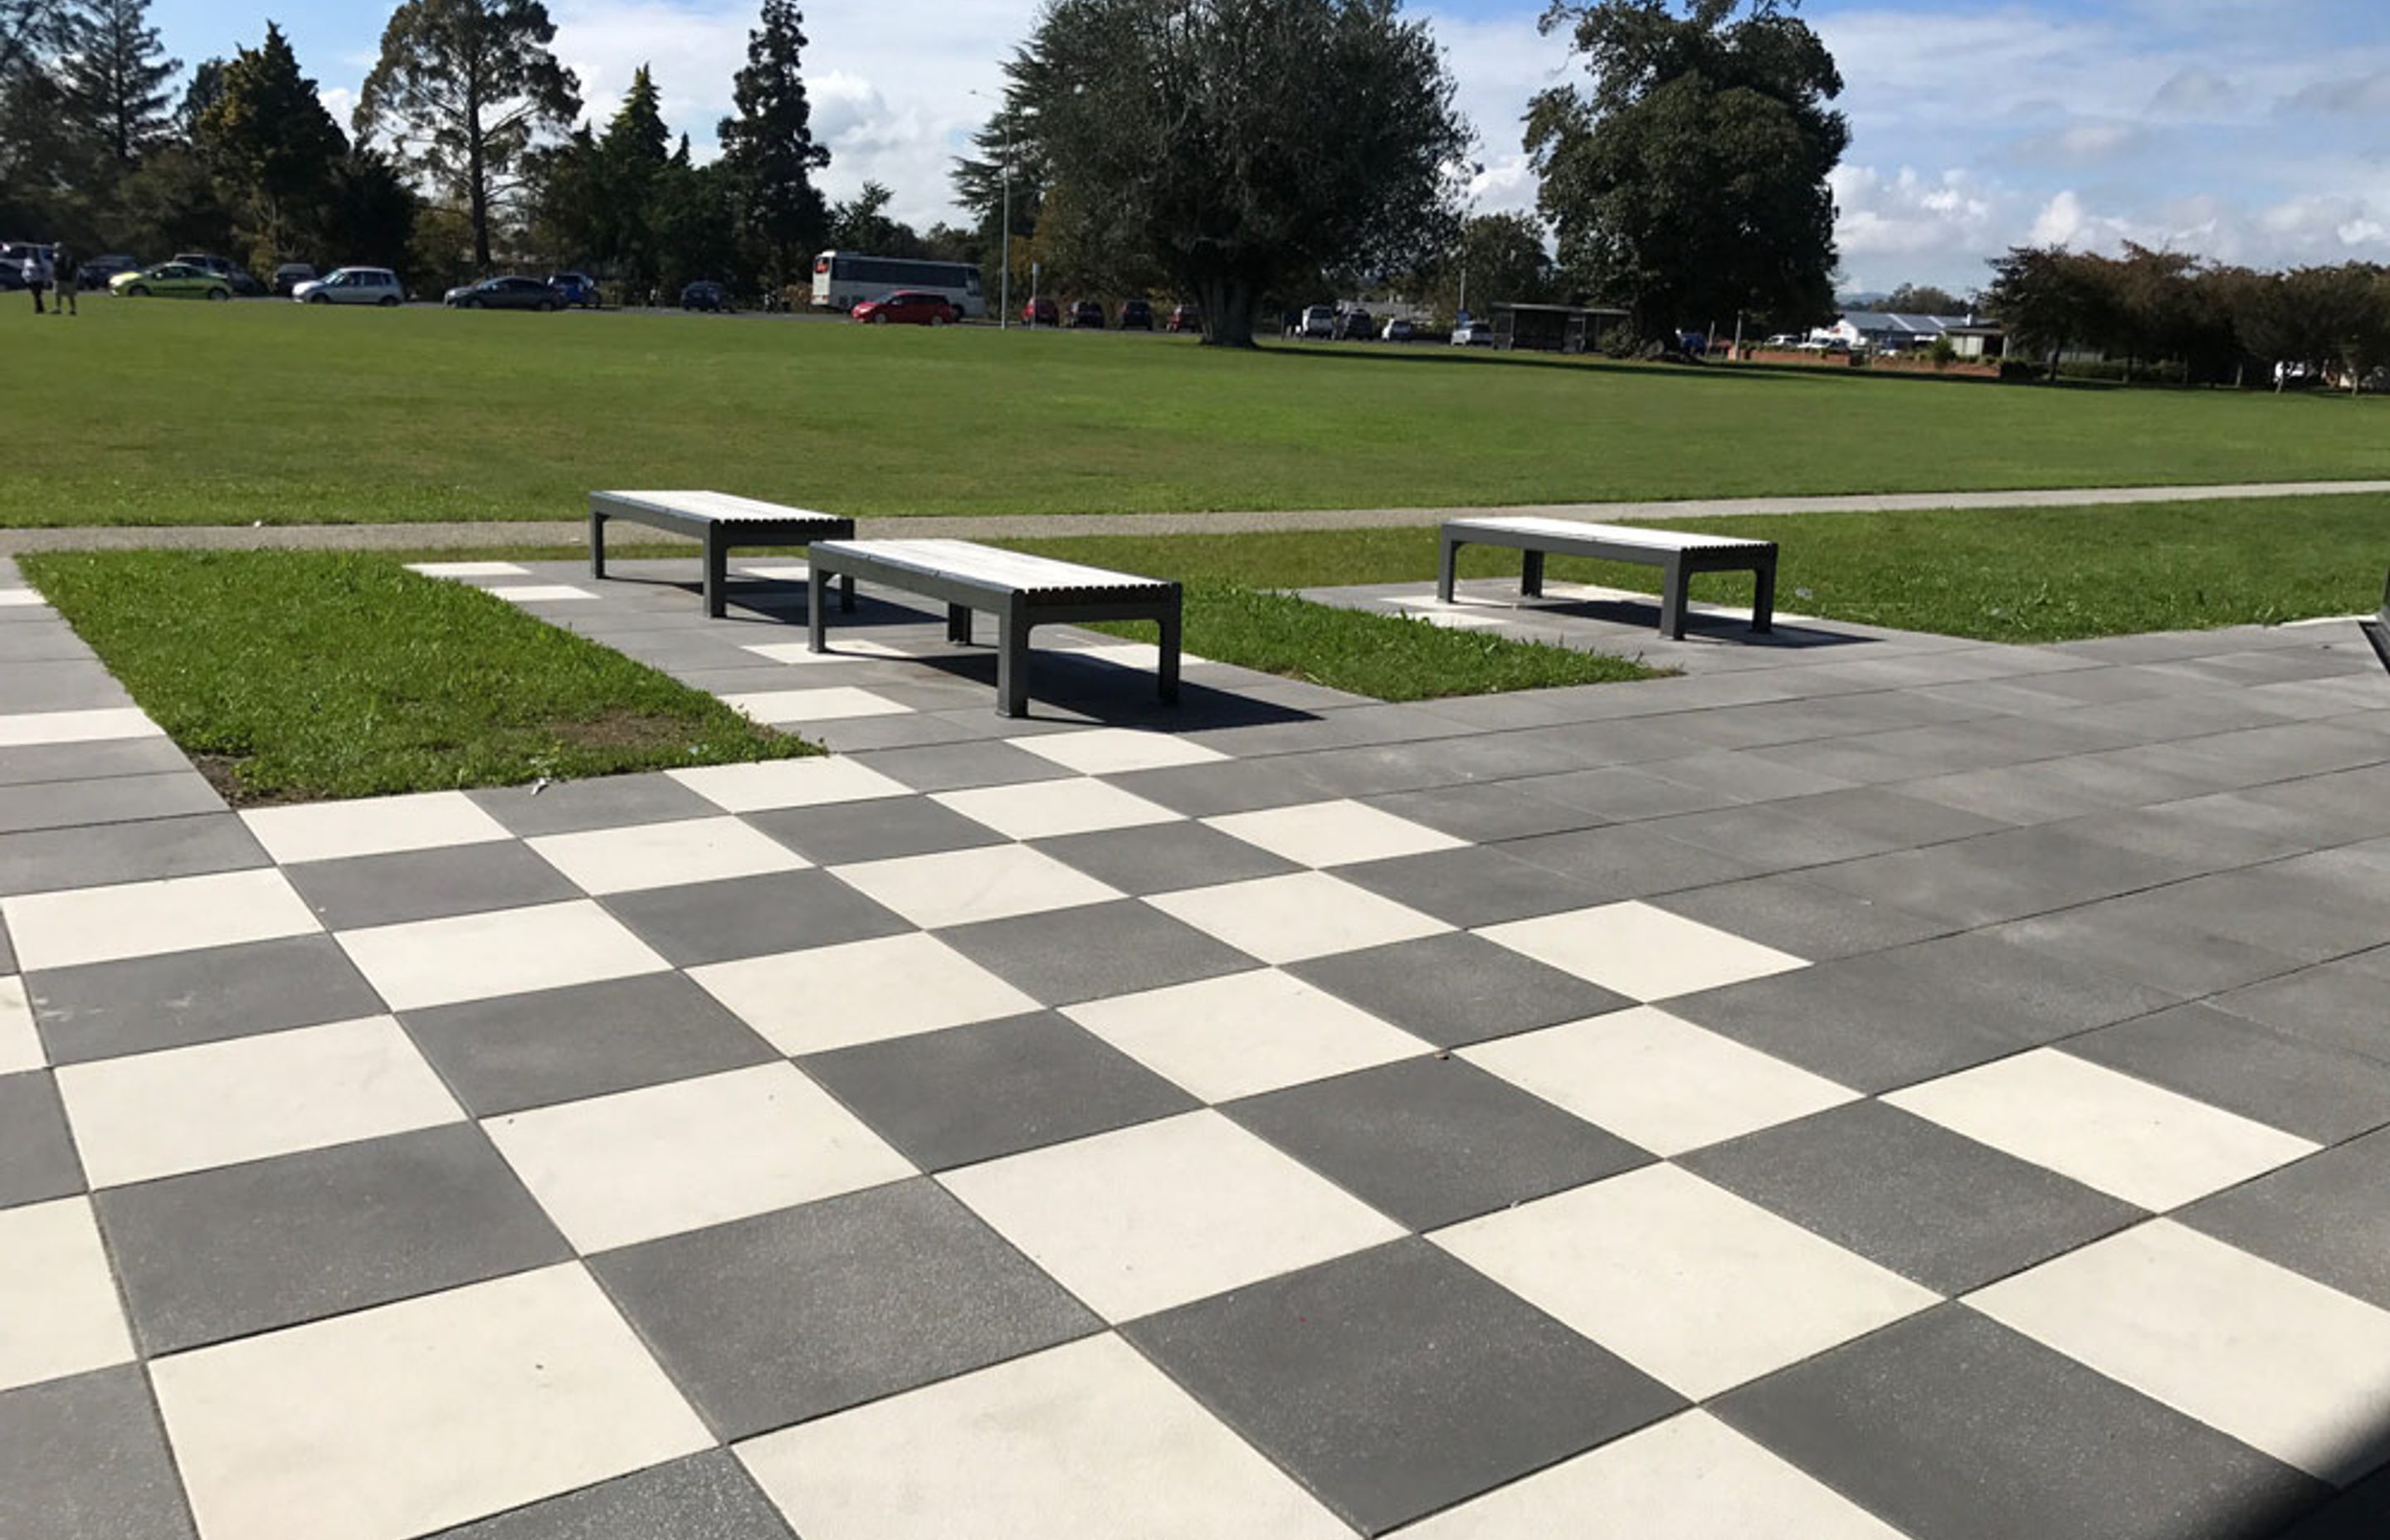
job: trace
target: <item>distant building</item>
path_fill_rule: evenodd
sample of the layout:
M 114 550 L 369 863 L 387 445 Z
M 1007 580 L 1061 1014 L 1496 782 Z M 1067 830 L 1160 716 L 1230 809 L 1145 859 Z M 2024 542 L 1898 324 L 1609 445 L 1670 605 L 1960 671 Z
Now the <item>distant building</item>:
M 1950 333 L 1955 346 L 1966 333 L 1980 336 L 1985 329 L 1974 316 L 1919 314 L 1857 310 L 1844 312 L 1832 326 L 1812 331 L 1812 340 L 1841 343 L 1849 348 L 1895 352 L 1927 348 L 1937 338 Z M 1974 353 L 1963 356 L 1985 356 L 1980 339 Z
M 1626 310 L 1544 304 L 1509 303 L 1493 305 L 1494 345 L 1500 350 L 1521 349 L 1581 354 L 1598 348 L 1603 333 L 1629 318 Z

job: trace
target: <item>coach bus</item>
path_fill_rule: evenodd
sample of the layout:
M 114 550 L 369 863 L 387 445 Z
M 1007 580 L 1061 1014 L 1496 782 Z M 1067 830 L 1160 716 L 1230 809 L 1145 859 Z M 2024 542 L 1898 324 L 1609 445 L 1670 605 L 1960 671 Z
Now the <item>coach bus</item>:
M 957 306 L 965 317 L 983 318 L 986 313 L 980 269 L 975 264 L 872 256 L 851 251 L 826 250 L 818 254 L 814 264 L 813 306 L 848 312 L 857 303 L 900 289 L 937 293 Z

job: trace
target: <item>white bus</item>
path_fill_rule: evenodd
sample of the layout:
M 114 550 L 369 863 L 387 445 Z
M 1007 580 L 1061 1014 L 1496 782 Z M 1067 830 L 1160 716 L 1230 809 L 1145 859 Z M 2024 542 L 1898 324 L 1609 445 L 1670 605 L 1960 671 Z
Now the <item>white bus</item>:
M 846 312 L 858 303 L 900 289 L 935 293 L 950 301 L 966 317 L 980 318 L 987 314 L 980 269 L 974 264 L 872 256 L 848 251 L 826 250 L 817 255 L 814 266 L 812 305 Z

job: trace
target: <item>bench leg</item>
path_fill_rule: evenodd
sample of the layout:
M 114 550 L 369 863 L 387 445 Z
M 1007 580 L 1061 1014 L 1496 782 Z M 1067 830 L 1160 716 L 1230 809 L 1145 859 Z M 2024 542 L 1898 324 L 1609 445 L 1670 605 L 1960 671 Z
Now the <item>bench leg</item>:
M 1521 593 L 1523 597 L 1540 597 L 1543 593 L 1545 553 L 1539 550 L 1529 549 L 1523 552 Z
M 1447 534 L 1441 541 L 1437 594 L 1439 603 L 1448 605 L 1453 602 L 1458 552 L 1463 543 Z
M 1761 560 L 1754 573 L 1754 595 L 1752 629 L 1755 633 L 1771 633 L 1776 583 L 1776 563 L 1772 557 Z
M 608 516 L 594 509 L 589 516 L 590 574 L 594 580 L 605 578 L 604 534 Z
M 818 654 L 827 651 L 826 640 L 827 605 L 824 599 L 822 576 L 816 571 L 806 584 L 806 606 L 809 651 Z
M 1028 712 L 1028 690 L 1030 621 L 1026 611 L 1015 608 L 1001 613 L 997 684 L 997 714 L 1009 717 L 1025 716 Z
M 968 606 L 950 603 L 947 608 L 946 638 L 949 642 L 967 646 L 971 642 L 972 612 Z
M 726 608 L 726 571 L 728 550 L 726 544 L 710 536 L 705 540 L 703 558 L 703 597 L 706 613 L 713 618 L 724 618 Z
M 842 612 L 852 614 L 855 608 L 855 583 L 852 573 L 840 575 L 840 606 Z
M 1690 577 L 1680 560 L 1672 558 L 1664 563 L 1663 579 L 1660 632 L 1663 636 L 1677 640 L 1683 639 Z
M 1175 607 L 1159 618 L 1158 666 L 1160 697 L 1164 703 L 1175 704 L 1179 700 L 1180 687 L 1182 615 L 1180 610 Z

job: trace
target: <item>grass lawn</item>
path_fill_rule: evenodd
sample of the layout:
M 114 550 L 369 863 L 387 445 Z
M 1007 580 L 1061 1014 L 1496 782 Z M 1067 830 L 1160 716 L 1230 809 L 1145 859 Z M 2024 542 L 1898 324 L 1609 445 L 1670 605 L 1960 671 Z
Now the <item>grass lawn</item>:
M 150 714 L 235 802 L 364 796 L 785 757 L 818 751 L 800 739 L 752 723 L 707 695 L 464 585 L 418 576 L 386 557 L 333 553 L 44 553 L 19 564 Z
M 1516 504 L 1537 501 L 2390 476 L 2390 403 L 2322 396 L 2040 388 L 1822 371 L 1677 367 L 1504 356 L 1442 347 L 1289 346 L 1222 354 L 1176 338 L 872 327 L 784 318 L 355 311 L 260 302 L 214 306 L 89 296 L 81 317 L 62 321 L 0 305 L 1 404 L 22 424 L 0 469 L 0 525 L 576 518 L 591 487 L 703 485 L 846 513 L 1070 512 Z
M 1680 526 L 1773 540 L 1780 544 L 1779 607 L 1821 617 L 2006 642 L 2036 642 L 2369 612 L 2376 608 L 2390 558 L 2390 504 L 2371 495 L 2003 511 L 1996 512 L 1836 513 L 1688 521 Z M 1432 528 L 1226 536 L 1068 537 L 1005 542 L 1022 548 L 1158 576 L 1291 588 L 1433 580 L 1438 543 Z M 1656 569 L 1553 558 L 1548 575 L 1655 593 Z M 1694 597 L 1746 607 L 1748 575 L 1720 574 L 1695 579 Z M 1465 576 L 1516 575 L 1517 554 L 1476 548 L 1462 551 Z

